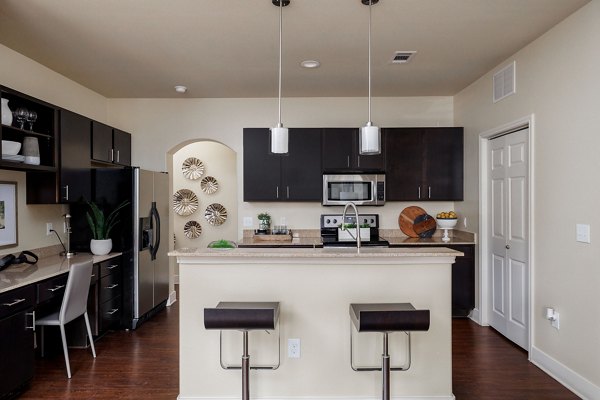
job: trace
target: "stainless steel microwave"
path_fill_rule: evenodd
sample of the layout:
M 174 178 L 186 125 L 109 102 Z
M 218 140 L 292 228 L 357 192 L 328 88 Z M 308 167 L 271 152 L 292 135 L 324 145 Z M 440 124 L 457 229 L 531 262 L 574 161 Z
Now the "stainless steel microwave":
M 352 202 L 357 205 L 364 205 L 381 206 L 385 204 L 385 174 L 323 174 L 323 197 L 322 204 L 327 206 L 338 205 L 345 205 L 350 202 Z

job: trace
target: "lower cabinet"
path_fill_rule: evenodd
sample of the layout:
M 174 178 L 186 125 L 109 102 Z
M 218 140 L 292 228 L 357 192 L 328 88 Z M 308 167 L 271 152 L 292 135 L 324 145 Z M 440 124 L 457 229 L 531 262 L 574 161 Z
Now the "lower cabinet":
M 426 247 L 445 247 L 461 252 L 465 255 L 461 257 L 456 257 L 456 261 L 452 266 L 452 317 L 467 317 L 475 306 L 475 245 L 468 245 L 429 245 Z M 414 247 L 414 245 L 392 245 L 389 247 Z
M 33 378 L 34 370 L 34 352 L 33 307 L 35 303 L 35 289 L 31 285 L 0 294 L 0 398 L 10 398 L 15 394 L 29 381 Z

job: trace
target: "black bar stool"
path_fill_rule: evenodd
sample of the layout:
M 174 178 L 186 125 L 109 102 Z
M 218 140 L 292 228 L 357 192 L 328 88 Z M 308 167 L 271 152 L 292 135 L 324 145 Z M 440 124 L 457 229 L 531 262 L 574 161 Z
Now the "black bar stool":
M 243 350 L 241 366 L 229 366 L 224 364 L 222 360 L 222 337 L 220 334 L 220 364 L 223 369 L 242 369 L 242 400 L 249 400 L 249 369 L 278 369 L 280 362 L 280 344 L 278 340 L 278 349 L 279 359 L 277 365 L 263 366 L 250 366 L 250 357 L 248 353 L 248 332 L 251 330 L 274 330 L 278 323 L 279 311 L 279 302 L 219 302 L 216 308 L 204 308 L 204 325 L 207 330 L 240 330 L 243 334 Z
M 411 353 L 410 332 L 415 331 L 425 331 L 429 330 L 430 322 L 430 310 L 417 310 L 409 303 L 396 303 L 356 304 L 352 303 L 349 310 L 352 323 L 358 332 L 379 332 L 383 333 L 383 346 L 382 363 L 381 367 L 356 367 L 353 360 L 352 341 L 352 331 L 351 334 L 351 365 L 354 371 L 366 371 L 381 370 L 383 382 L 382 395 L 383 400 L 390 400 L 390 370 L 397 370 L 404 371 L 410 368 Z M 390 362 L 390 357 L 388 351 L 388 332 L 405 331 L 408 335 L 407 348 L 409 361 L 405 367 L 392 368 Z

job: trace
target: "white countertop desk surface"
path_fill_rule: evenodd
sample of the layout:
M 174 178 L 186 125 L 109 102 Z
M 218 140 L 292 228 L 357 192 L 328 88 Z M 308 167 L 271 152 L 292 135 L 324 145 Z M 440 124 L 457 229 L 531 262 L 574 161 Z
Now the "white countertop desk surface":
M 20 264 L 12 265 L 0 272 L 0 294 L 11 290 L 48 279 L 68 272 L 72 263 L 87 259 L 92 258 L 93 263 L 98 263 L 121 255 L 120 251 L 106 255 L 97 256 L 86 253 L 77 254 L 75 257 L 69 259 L 58 255 L 40 258 L 36 264 Z

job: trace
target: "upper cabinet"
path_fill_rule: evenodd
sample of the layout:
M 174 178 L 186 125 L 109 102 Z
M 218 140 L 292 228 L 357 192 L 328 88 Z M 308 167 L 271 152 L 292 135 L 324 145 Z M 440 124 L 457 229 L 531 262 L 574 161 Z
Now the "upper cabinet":
M 60 197 L 59 202 L 72 202 L 91 199 L 91 163 L 89 155 L 89 150 L 91 146 L 91 129 L 92 121 L 88 118 L 66 110 L 60 110 L 60 161 L 59 184 L 60 188 L 59 195 Z
M 244 201 L 321 201 L 321 186 L 322 178 L 320 144 L 321 146 L 321 130 L 308 128 L 289 128 L 289 153 L 285 155 L 270 154 L 269 128 L 245 128 L 243 138 L 244 166 Z
M 13 169 L 17 170 L 56 171 L 57 155 L 56 145 L 58 126 L 58 110 L 55 106 L 8 88 L 0 86 L 0 93 L 2 100 L 0 134 L 2 141 L 0 147 L 1 153 L 0 168 Z
M 384 171 L 385 167 L 385 147 L 384 132 L 382 132 L 382 152 L 378 155 L 359 155 L 359 128 L 324 128 L 322 131 L 322 166 L 324 172 L 365 171 Z
M 463 128 L 386 128 L 385 132 L 386 154 L 386 178 L 387 182 L 386 197 L 387 201 L 425 201 L 429 200 L 446 201 L 452 201 L 463 200 Z
M 115 129 L 99 122 L 92 121 L 92 160 L 100 162 L 122 165 L 131 165 L 131 136 L 129 133 Z

